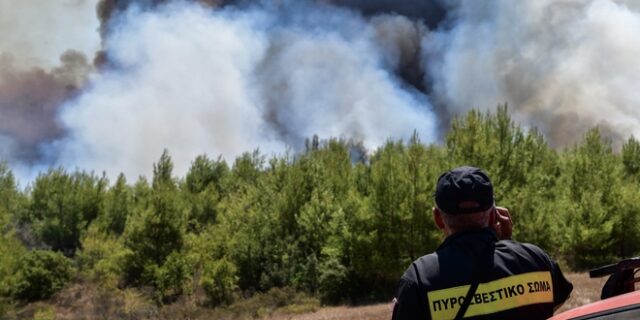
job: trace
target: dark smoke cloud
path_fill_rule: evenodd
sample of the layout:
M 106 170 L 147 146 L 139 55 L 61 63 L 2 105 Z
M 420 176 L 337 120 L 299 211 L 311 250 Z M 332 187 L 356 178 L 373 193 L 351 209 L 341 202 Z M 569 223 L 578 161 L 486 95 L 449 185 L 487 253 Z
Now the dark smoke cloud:
M 302 149 L 305 139 L 317 134 L 322 138 L 341 137 L 359 140 L 371 151 L 391 137 L 409 137 L 415 129 L 427 140 L 432 141 L 433 119 L 427 97 L 415 89 L 409 90 L 396 73 L 417 60 L 420 35 L 426 28 L 398 15 L 381 16 L 369 21 L 356 12 L 327 5 L 303 1 L 286 4 L 270 3 L 239 8 L 227 7 L 216 10 L 183 2 L 152 6 L 134 15 L 128 11 L 110 18 L 110 29 L 105 40 L 109 62 L 113 65 L 96 76 L 88 90 L 68 104 L 61 116 L 62 122 L 73 134 L 55 143 L 60 164 L 106 171 L 112 175 L 122 171 L 133 177 L 149 171 L 150 165 L 164 148 L 171 149 L 178 173 L 184 173 L 192 159 L 200 153 L 221 154 L 230 159 L 257 146 L 266 153 L 283 152 L 288 148 Z
M 28 181 L 33 175 L 34 166 L 42 164 L 46 166 L 54 164 L 54 159 L 49 157 L 47 150 L 54 141 L 65 136 L 66 130 L 58 119 L 61 107 L 81 89 L 92 71 L 92 66 L 87 62 L 86 55 L 92 56 L 99 45 L 99 38 L 96 30 L 98 25 L 94 12 L 97 0 L 52 1 L 43 1 L 35 5 L 30 1 L 0 1 L 0 161 L 8 161 L 21 178 Z
M 91 68 L 83 54 L 75 51 L 68 51 L 61 56 L 60 60 L 61 65 L 49 71 L 39 68 L 32 68 L 28 70 L 20 70 L 15 67 L 11 57 L 6 54 L 0 56 L 0 134 L 1 138 L 0 143 L 0 157 L 5 160 L 29 162 L 34 162 L 41 159 L 42 153 L 40 149 L 42 145 L 62 136 L 64 131 L 56 119 L 60 106 L 84 83 Z
M 395 14 L 404 16 L 411 19 L 419 20 L 431 29 L 437 28 L 445 19 L 447 15 L 447 5 L 442 1 L 427 0 L 423 1 L 407 0 L 325 0 L 326 2 L 355 9 L 367 16 L 374 16 L 384 14 Z
M 166 4 L 172 2 L 171 0 L 100 0 L 96 7 L 97 16 L 100 21 L 100 32 L 103 37 L 107 34 L 111 20 L 119 14 L 134 6 L 144 11 L 153 9 L 160 5 Z M 231 1 L 219 0 L 192 0 L 184 2 L 199 3 L 211 7 L 217 7 Z
M 355 10 L 364 15 L 372 18 L 379 26 L 381 37 L 386 37 L 394 43 L 388 43 L 390 50 L 402 50 L 401 57 L 402 61 L 398 65 L 398 73 L 407 83 L 421 91 L 426 91 L 428 87 L 425 82 L 423 69 L 420 65 L 421 50 L 420 45 L 420 39 L 423 35 L 425 27 L 434 29 L 441 25 L 447 16 L 447 8 L 452 6 L 445 5 L 444 0 L 430 0 L 426 1 L 406 0 L 315 0 L 319 3 L 326 3 Z M 119 14 L 134 6 L 143 10 L 151 10 L 159 6 L 172 2 L 171 0 L 100 0 L 97 6 L 97 12 L 100 23 L 100 30 L 103 37 L 108 33 L 109 27 L 114 19 Z M 236 5 L 240 7 L 250 7 L 256 4 L 267 2 L 259 0 L 191 0 L 186 2 L 200 3 L 212 8 L 222 7 L 228 5 Z M 108 59 L 105 51 L 100 51 L 96 57 L 96 65 L 102 65 Z M 377 18 L 379 15 L 386 16 L 392 15 L 397 16 L 396 20 L 404 20 L 400 24 Z M 285 1 L 286 5 L 292 4 Z
M 184 171 L 194 156 L 204 152 L 229 158 L 256 147 L 268 152 L 302 148 L 305 138 L 336 136 L 354 139 L 371 151 L 389 138 L 404 138 L 417 128 L 425 142 L 434 142 L 446 132 L 450 118 L 474 108 L 492 110 L 497 104 L 508 102 L 514 119 L 526 127 L 538 127 L 557 148 L 573 144 L 590 126 L 599 125 L 606 135 L 620 142 L 631 134 L 640 135 L 640 93 L 640 62 L 640 6 L 636 0 L 540 0 L 532 1 L 386 0 L 76 0 L 71 7 L 91 7 L 97 23 L 86 31 L 97 43 L 94 51 L 80 50 L 94 59 L 95 69 L 77 54 L 68 54 L 59 62 L 61 43 L 47 55 L 49 63 L 30 53 L 46 51 L 42 41 L 21 42 L 23 32 L 11 33 L 2 30 L 20 30 L 21 20 L 3 16 L 8 2 L 0 2 L 0 54 L 8 52 L 0 70 L 0 157 L 104 171 L 114 175 L 122 171 L 133 177 L 147 172 L 164 147 L 172 151 L 178 171 Z M 59 16 L 59 10 L 40 10 L 39 15 Z M 46 38 L 59 42 L 71 33 L 65 28 L 64 36 Z M 26 10 L 29 6 L 17 1 L 16 9 Z

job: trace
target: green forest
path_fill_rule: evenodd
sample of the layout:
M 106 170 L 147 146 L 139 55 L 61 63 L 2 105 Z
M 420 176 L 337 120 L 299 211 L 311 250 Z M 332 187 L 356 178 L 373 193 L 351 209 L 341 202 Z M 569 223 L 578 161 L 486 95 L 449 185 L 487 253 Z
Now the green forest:
M 300 292 L 325 304 L 355 304 L 391 300 L 397 280 L 413 260 L 434 250 L 444 238 L 432 220 L 433 195 L 436 179 L 443 171 L 462 164 L 483 167 L 493 180 L 498 205 L 509 208 L 514 221 L 514 240 L 537 244 L 557 259 L 566 270 L 581 271 L 640 254 L 640 142 L 631 136 L 617 151 L 596 127 L 589 130 L 575 145 L 561 150 L 552 149 L 538 130 L 526 130 L 512 120 L 506 106 L 500 106 L 493 112 L 472 111 L 453 119 L 442 144 L 424 144 L 416 133 L 409 141 L 390 141 L 376 150 L 366 151 L 360 144 L 338 138 L 326 140 L 309 138 L 304 152 L 267 156 L 258 151 L 247 152 L 230 163 L 219 157 L 197 156 L 185 177 L 174 176 L 170 150 L 163 152 L 153 166 L 153 175 L 129 182 L 122 174 L 113 182 L 105 174 L 54 168 L 42 173 L 24 190 L 19 189 L 10 167 L 3 163 L 0 168 L 0 316 L 32 302 L 47 299 L 74 283 L 90 283 L 112 292 L 138 290 L 157 305 L 169 305 L 190 296 L 202 297 L 197 302 L 203 309 L 228 306 L 258 294 L 280 290 Z

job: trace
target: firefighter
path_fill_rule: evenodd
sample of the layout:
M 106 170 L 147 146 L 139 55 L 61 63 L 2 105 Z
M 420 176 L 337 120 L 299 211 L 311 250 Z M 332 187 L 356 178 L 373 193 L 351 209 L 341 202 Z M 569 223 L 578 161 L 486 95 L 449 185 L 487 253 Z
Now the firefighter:
M 572 284 L 566 280 L 557 263 L 538 247 L 527 243 L 520 243 L 511 239 L 512 221 L 508 209 L 495 206 L 493 187 L 487 174 L 478 168 L 465 166 L 442 173 L 437 182 L 433 215 L 437 227 L 444 232 L 446 238 L 436 251 L 414 261 L 400 279 L 394 301 L 392 320 L 435 319 L 439 320 L 468 318 L 479 319 L 545 319 L 553 315 L 554 311 L 567 300 L 573 288 Z

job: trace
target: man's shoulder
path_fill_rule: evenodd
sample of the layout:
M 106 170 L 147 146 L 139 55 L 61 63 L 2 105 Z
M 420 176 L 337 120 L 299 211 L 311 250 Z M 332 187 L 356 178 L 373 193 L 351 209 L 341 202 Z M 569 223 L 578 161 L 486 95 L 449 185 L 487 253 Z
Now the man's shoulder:
M 433 253 L 427 254 L 418 258 L 411 263 L 406 270 L 402 278 L 406 281 L 413 283 L 418 283 L 418 277 L 416 274 L 416 269 L 418 270 L 420 278 L 428 277 L 428 273 L 438 269 L 438 260 L 437 253 Z
M 530 261 L 533 260 L 548 266 L 552 264 L 552 260 L 550 257 L 543 249 L 536 245 L 531 243 L 520 242 L 513 240 L 500 240 L 499 243 L 499 247 L 502 247 L 515 253 Z
M 501 242 L 513 247 L 518 247 L 523 249 L 529 252 L 534 254 L 548 256 L 548 255 L 543 249 L 536 245 L 531 243 L 521 242 L 519 242 L 515 240 L 503 240 L 499 242 Z

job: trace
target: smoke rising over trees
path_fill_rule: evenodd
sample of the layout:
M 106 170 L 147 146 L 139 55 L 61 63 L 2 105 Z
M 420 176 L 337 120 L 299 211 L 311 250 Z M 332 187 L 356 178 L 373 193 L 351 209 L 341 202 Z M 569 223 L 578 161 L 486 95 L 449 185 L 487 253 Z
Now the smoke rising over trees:
M 629 134 L 640 135 L 640 114 L 635 107 L 640 100 L 636 90 L 639 80 L 638 47 L 640 12 L 634 1 L 604 0 L 514 2 L 500 1 L 360 1 L 356 0 L 258 1 L 86 0 L 48 3 L 36 10 L 27 3 L 4 0 L 0 2 L 0 157 L 13 163 L 19 176 L 30 181 L 41 168 L 58 165 L 124 173 L 131 179 L 149 172 L 152 156 L 165 148 L 173 149 L 176 172 L 184 174 L 192 157 L 205 152 L 231 158 L 257 146 L 267 153 L 303 149 L 304 139 L 316 134 L 322 137 L 339 136 L 360 141 L 370 151 L 383 144 L 388 137 L 408 139 L 415 129 L 427 142 L 441 141 L 452 117 L 475 107 L 485 110 L 499 103 L 509 102 L 515 120 L 526 127 L 537 127 L 555 148 L 573 145 L 587 128 L 597 124 L 617 149 Z
M 92 55 L 97 48 L 97 41 L 91 41 L 92 35 L 86 29 L 95 28 L 97 19 L 93 13 L 95 2 L 87 1 L 46 1 L 36 5 L 22 1 L 0 1 L 0 157 L 15 164 L 22 163 L 29 166 L 39 162 L 46 157 L 42 146 L 50 143 L 64 135 L 64 129 L 57 118 L 57 113 L 64 102 L 73 97 L 79 88 L 83 86 L 91 68 L 86 57 Z
M 42 150 L 38 150 L 41 144 L 50 143 L 54 140 L 63 136 L 64 131 L 57 118 L 58 109 L 67 99 L 71 98 L 84 83 L 91 67 L 83 54 L 75 51 L 66 51 L 60 58 L 60 66 L 47 70 L 35 67 L 27 70 L 20 70 L 15 67 L 12 57 L 7 55 L 0 57 L 0 155 L 5 160 L 14 160 L 30 162 L 35 162 L 43 157 Z

